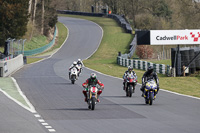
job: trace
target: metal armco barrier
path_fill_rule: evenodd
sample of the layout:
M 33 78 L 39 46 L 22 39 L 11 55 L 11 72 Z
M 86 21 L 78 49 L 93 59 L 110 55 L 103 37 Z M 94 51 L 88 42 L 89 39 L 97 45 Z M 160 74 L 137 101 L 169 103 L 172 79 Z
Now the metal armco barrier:
M 163 74 L 170 75 L 170 66 L 168 65 L 160 64 L 156 64 L 149 62 L 140 60 L 128 59 L 124 58 L 120 56 L 119 57 L 118 55 L 117 60 L 118 65 L 126 67 L 129 66 L 131 66 L 136 69 L 147 70 L 149 66 L 153 66 L 155 72 L 156 71 L 158 73 Z

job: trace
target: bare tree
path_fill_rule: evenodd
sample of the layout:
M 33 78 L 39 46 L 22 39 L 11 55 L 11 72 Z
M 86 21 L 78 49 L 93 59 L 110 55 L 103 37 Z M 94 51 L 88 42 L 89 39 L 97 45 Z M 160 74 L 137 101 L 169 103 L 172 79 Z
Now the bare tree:
M 37 7 L 36 9 L 37 5 L 37 0 L 35 0 L 34 2 L 33 15 L 32 27 L 33 25 L 31 34 L 30 39 L 30 41 L 33 35 L 34 28 L 35 24 L 35 19 L 36 11 Z
M 28 13 L 31 14 L 32 1 L 33 0 L 29 0 L 29 6 Z
M 42 1 L 42 17 L 41 22 L 42 20 L 41 25 L 41 34 L 45 33 L 44 32 L 44 15 L 45 11 L 44 7 L 45 3 L 44 0 L 40 0 Z

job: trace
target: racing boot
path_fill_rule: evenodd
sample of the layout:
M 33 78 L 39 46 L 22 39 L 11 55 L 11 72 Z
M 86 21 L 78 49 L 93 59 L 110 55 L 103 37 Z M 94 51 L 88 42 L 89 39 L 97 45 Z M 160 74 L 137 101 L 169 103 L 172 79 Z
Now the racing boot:
M 141 97 L 144 97 L 144 86 L 143 86 L 139 89 L 143 92 L 142 93 Z
M 99 97 L 102 92 L 102 90 L 99 90 L 97 94 L 97 102 L 100 102 Z
M 87 97 L 86 90 L 83 90 L 83 93 L 85 97 L 85 102 L 87 102 Z
M 123 86 L 123 90 L 125 90 L 125 86 Z

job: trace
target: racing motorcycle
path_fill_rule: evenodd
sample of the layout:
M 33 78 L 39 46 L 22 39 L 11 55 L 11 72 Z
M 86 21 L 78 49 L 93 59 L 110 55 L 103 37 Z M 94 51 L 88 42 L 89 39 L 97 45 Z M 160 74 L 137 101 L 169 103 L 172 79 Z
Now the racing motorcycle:
M 156 91 L 157 93 L 157 85 L 155 81 L 156 80 L 151 79 L 146 82 L 146 86 L 144 92 L 145 103 L 151 105 L 153 104 L 153 100 L 155 100 L 155 96 L 154 98 Z
M 74 84 L 77 79 L 78 72 L 76 68 L 75 67 L 70 70 L 70 74 L 69 78 L 70 78 L 72 84 Z
M 93 85 L 88 87 L 87 97 L 88 99 L 87 98 L 88 107 L 89 109 L 94 110 L 95 108 L 96 103 L 97 105 L 98 94 L 97 96 L 98 90 L 97 85 Z
M 128 97 L 132 97 L 132 93 L 136 92 L 135 91 L 135 87 L 137 83 L 137 76 L 133 75 L 134 74 L 129 74 L 128 76 L 127 74 L 125 85 L 126 96 Z

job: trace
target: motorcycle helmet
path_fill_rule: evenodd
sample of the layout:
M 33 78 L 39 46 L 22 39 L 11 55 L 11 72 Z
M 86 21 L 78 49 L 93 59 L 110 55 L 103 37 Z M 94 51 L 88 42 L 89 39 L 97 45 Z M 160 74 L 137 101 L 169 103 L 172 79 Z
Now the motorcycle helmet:
M 130 72 L 134 69 L 130 66 L 128 68 L 129 73 Z
M 152 66 L 149 66 L 148 68 L 148 72 L 150 75 L 153 71 L 154 70 Z
M 81 62 L 81 59 L 78 59 L 78 62 Z
M 74 66 L 78 64 L 77 63 L 75 60 L 73 63 Z
M 96 78 L 96 74 L 95 73 L 91 73 L 90 78 L 93 80 L 97 79 Z

